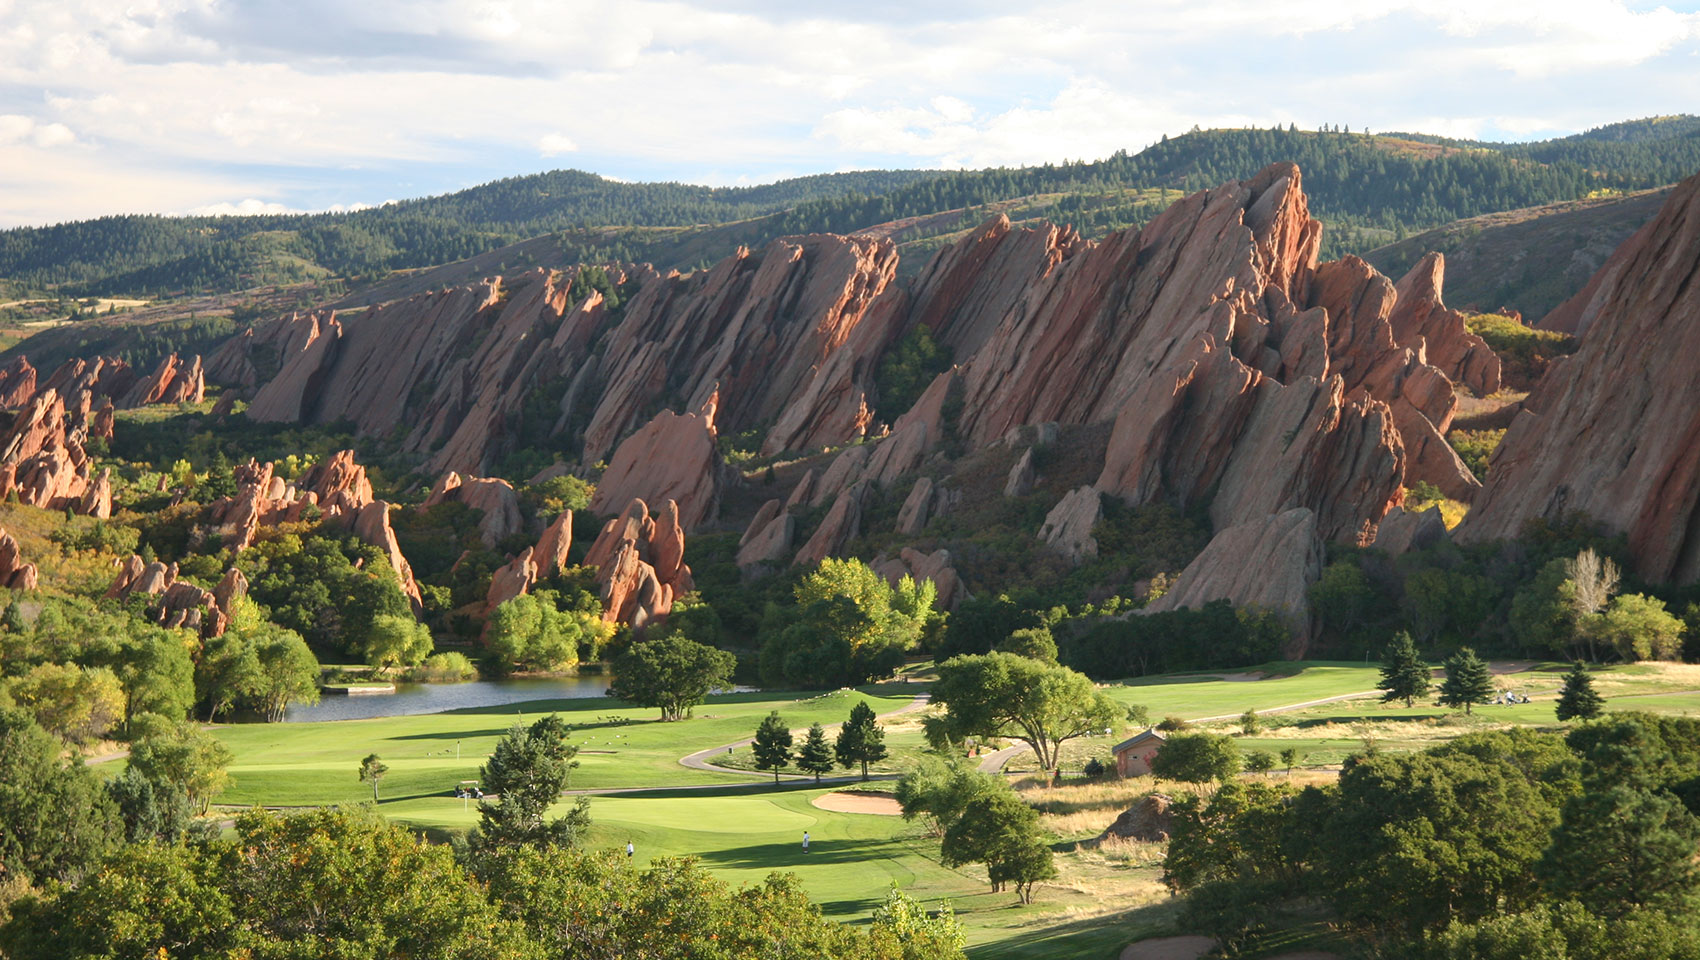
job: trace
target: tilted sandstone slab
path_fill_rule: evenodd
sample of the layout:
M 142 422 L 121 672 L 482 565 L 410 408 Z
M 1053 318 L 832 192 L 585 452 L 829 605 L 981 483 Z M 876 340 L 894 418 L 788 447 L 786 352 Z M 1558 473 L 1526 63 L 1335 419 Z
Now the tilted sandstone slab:
M 444 502 L 458 502 L 481 512 L 479 527 L 481 540 L 487 548 L 493 548 L 503 540 L 523 529 L 523 520 L 516 492 L 508 481 L 498 478 L 466 477 L 452 471 L 439 478 L 420 509 L 428 509 Z
M 178 566 L 157 561 L 145 564 L 140 556 L 132 555 L 128 560 L 118 563 L 118 574 L 104 595 L 109 598 L 123 598 L 138 594 L 156 598 L 148 607 L 148 614 L 163 627 L 193 630 L 205 639 L 222 635 L 228 628 L 235 601 L 246 595 L 248 580 L 238 571 L 231 568 L 211 591 L 185 580 L 178 579 Z
M 793 559 L 793 564 L 809 569 L 819 566 L 822 560 L 841 551 L 848 542 L 859 535 L 862 501 L 867 487 L 866 482 L 858 482 L 838 494 L 831 507 L 817 528 Z
M 0 370 L 0 407 L 7 409 L 14 409 L 26 404 L 37 391 L 37 372 L 25 356 L 20 355 Z
M 717 443 L 715 394 L 711 394 L 698 413 L 677 414 L 664 410 L 620 445 L 599 482 L 590 509 L 596 513 L 608 513 L 635 499 L 658 503 L 670 500 L 678 501 L 680 522 L 685 530 L 694 530 L 717 514 L 724 468 Z
M 1038 534 L 1038 538 L 1074 563 L 1098 555 L 1098 543 L 1092 535 L 1093 529 L 1102 517 L 1102 498 L 1098 490 L 1090 486 L 1082 486 L 1070 492 L 1049 512 Z
M 695 589 L 689 566 L 682 564 L 684 537 L 678 504 L 669 500 L 653 518 L 643 500 L 633 499 L 617 517 L 608 521 L 584 558 L 583 566 L 596 568 L 604 620 L 639 627 L 670 614 L 674 600 Z
M 7 531 L 0 529 L 0 588 L 25 591 L 37 589 L 38 571 L 35 564 L 23 562 L 21 555 L 21 549 L 15 538 Z
M 1166 594 L 1144 607 L 1142 613 L 1156 613 L 1184 608 L 1198 608 L 1211 601 L 1227 600 L 1238 606 L 1280 612 L 1298 638 L 1310 636 L 1309 589 L 1320 575 L 1326 551 L 1316 515 L 1308 509 L 1296 508 L 1221 530 L 1177 578 Z
M 1700 355 L 1700 175 L 1676 186 L 1655 218 L 1608 259 L 1577 315 L 1590 318 L 1574 355 L 1548 369 L 1491 458 L 1487 483 L 1454 536 L 1465 544 L 1516 537 L 1529 520 L 1583 513 L 1610 532 L 1626 536 L 1635 572 L 1649 582 L 1687 582 L 1700 579 L 1700 382 L 1694 358 Z
M 1397 557 L 1413 550 L 1421 550 L 1450 539 L 1438 505 L 1417 513 L 1407 511 L 1401 507 L 1395 507 L 1379 525 L 1373 546 L 1391 556 Z
M 195 356 L 192 361 L 184 362 L 175 352 L 162 359 L 152 374 L 138 382 L 117 401 L 119 407 L 132 408 L 159 403 L 198 403 L 203 399 L 205 388 L 204 372 L 200 356 Z
M 1395 341 L 1401 345 L 1410 345 L 1419 337 L 1425 341 L 1428 361 L 1453 381 L 1464 384 L 1482 398 L 1499 391 L 1502 380 L 1502 365 L 1500 360 L 1480 337 L 1468 331 L 1463 313 L 1445 307 L 1441 296 L 1444 280 L 1444 256 L 1438 252 L 1430 252 L 1396 284 L 1397 304 L 1390 318 Z
M 874 370 L 825 363 L 832 352 L 848 341 L 874 301 L 893 281 L 897 259 L 893 243 L 869 238 L 815 235 L 774 239 L 758 255 L 744 249 L 707 270 L 659 278 L 645 285 L 627 304 L 624 318 L 609 336 L 597 373 L 605 388 L 593 404 L 584 435 L 583 462 L 600 461 L 659 404 L 698 408 L 717 392 L 721 421 L 732 431 L 779 420 L 778 448 L 804 449 L 849 439 L 840 433 L 862 422 L 861 401 Z

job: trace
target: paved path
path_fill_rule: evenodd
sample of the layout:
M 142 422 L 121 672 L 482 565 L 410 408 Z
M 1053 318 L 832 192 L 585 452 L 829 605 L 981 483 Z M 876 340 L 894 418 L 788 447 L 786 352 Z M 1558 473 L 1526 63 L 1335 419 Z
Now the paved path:
M 688 768 L 710 772 L 746 775 L 772 780 L 772 772 L 740 770 L 708 763 L 708 758 L 723 755 L 736 748 L 744 748 L 753 743 L 753 737 L 735 742 L 698 751 L 680 758 L 679 763 Z M 930 701 L 930 693 L 922 692 L 914 697 L 911 702 L 896 710 L 877 716 L 878 721 L 923 710 Z M 813 776 L 800 774 L 780 774 L 780 780 L 813 780 Z M 841 777 L 828 778 L 823 777 L 820 783 L 839 782 L 850 779 L 861 779 Z M 841 723 L 830 725 L 825 728 L 829 732 L 843 727 Z M 807 727 L 792 731 L 794 736 L 807 733 Z M 877 779 L 889 779 L 890 775 L 882 775 Z

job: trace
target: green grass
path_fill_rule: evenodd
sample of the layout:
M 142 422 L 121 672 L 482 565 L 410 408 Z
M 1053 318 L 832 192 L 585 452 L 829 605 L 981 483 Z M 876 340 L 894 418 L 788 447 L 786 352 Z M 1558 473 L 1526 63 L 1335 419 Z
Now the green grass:
M 360 802 L 370 791 L 357 777 L 358 764 L 367 754 L 376 753 L 391 767 L 380 788 L 385 799 L 420 798 L 449 793 L 459 780 L 477 779 L 479 768 L 498 740 L 516 722 L 529 723 L 549 713 L 558 713 L 573 729 L 571 740 L 580 747 L 580 767 L 573 773 L 572 788 L 649 787 L 745 782 L 749 777 L 692 770 L 677 763 L 687 753 L 750 737 L 759 719 L 777 708 L 793 726 L 843 721 L 856 702 L 865 700 L 881 715 L 905 706 L 910 699 L 840 691 L 798 700 L 791 694 L 735 694 L 711 698 L 691 721 L 660 723 L 651 709 L 630 707 L 606 698 L 542 701 L 429 715 L 307 723 L 249 724 L 220 727 L 215 733 L 236 755 L 229 769 L 234 783 L 219 799 L 228 804 L 310 805 Z
M 1260 680 L 1221 680 L 1214 674 L 1167 675 L 1129 680 L 1106 690 L 1118 702 L 1145 706 L 1153 723 L 1170 714 L 1188 719 L 1241 713 L 1249 709 L 1259 711 L 1297 703 L 1374 690 L 1379 676 L 1379 665 L 1354 662 L 1304 661 L 1271 663 L 1245 669 L 1246 673 L 1264 672 L 1269 675 Z

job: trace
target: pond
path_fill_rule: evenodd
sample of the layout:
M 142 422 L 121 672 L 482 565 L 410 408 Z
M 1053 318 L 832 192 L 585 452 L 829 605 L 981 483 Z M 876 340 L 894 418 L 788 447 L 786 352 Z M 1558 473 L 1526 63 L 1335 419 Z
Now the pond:
M 286 712 L 286 722 L 327 721 L 434 713 L 463 708 L 495 706 L 534 700 L 602 697 L 612 680 L 612 675 L 603 673 L 553 678 L 519 678 L 446 684 L 398 683 L 394 694 L 324 694 L 317 705 L 291 705 Z

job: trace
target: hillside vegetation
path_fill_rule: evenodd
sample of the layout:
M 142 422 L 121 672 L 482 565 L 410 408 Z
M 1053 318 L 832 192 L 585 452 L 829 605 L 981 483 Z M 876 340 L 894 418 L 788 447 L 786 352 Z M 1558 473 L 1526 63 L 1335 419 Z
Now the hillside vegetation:
M 631 260 L 691 268 L 777 236 L 824 231 L 851 232 L 950 212 L 958 216 L 910 230 L 910 242 L 950 232 L 1016 200 L 1089 236 L 1144 222 L 1165 207 L 1172 191 L 1191 191 L 1249 175 L 1272 161 L 1298 162 L 1316 214 L 1330 225 L 1323 257 L 1362 250 L 1452 221 L 1503 211 L 1665 186 L 1700 167 L 1700 132 L 1693 117 L 1628 123 L 1561 139 L 1524 144 L 1465 142 L 1414 134 L 1374 135 L 1342 129 L 1201 130 L 1097 161 L 951 172 L 906 170 L 820 175 L 749 188 L 711 188 L 673 183 L 625 184 L 571 169 L 510 178 L 447 195 L 334 214 L 228 217 L 125 216 L 0 232 L 0 276 L 13 290 L 156 297 L 341 278 L 374 280 L 389 274 L 478 256 L 539 235 L 557 234 L 562 262 Z

